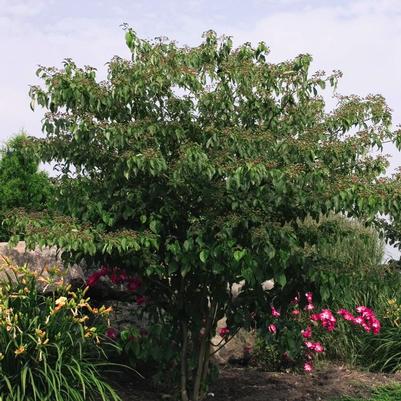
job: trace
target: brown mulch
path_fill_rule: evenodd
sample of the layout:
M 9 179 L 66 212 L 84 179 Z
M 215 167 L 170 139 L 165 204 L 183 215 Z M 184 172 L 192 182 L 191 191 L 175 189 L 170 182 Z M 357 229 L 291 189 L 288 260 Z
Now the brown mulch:
M 401 381 L 401 376 L 354 371 L 341 366 L 330 366 L 318 370 L 312 374 L 265 372 L 252 368 L 244 368 L 228 367 L 222 368 L 219 378 L 211 387 L 206 401 L 329 401 L 345 395 L 360 397 L 368 397 L 371 391 L 375 387 Z M 151 388 L 146 380 L 139 380 L 122 376 L 113 377 L 111 381 L 124 401 L 146 401 L 173 400 L 173 397 Z

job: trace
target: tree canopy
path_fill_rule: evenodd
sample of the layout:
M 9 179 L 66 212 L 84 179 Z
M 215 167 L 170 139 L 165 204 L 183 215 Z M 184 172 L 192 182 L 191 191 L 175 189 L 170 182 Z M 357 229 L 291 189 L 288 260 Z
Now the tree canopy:
M 27 136 L 22 133 L 9 140 L 0 152 L 0 221 L 2 221 L 5 214 L 15 208 L 24 208 L 27 210 L 40 210 L 44 208 L 51 192 L 51 185 L 48 176 L 43 172 L 39 172 L 39 166 L 40 158 L 35 154 L 26 149 L 26 144 L 28 140 Z M 0 225 L 0 240 L 4 241 L 8 240 L 9 235 L 4 228 Z

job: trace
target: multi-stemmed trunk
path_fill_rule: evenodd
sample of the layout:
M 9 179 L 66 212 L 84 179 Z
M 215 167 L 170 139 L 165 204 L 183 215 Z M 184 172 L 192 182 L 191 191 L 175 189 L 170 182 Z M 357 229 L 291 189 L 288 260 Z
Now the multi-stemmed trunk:
M 182 334 L 181 367 L 181 378 L 180 382 L 181 386 L 180 392 L 181 396 L 181 401 L 200 401 L 206 396 L 206 382 L 209 371 L 209 367 L 211 352 L 211 335 L 215 322 L 216 312 L 215 314 L 216 307 L 213 305 L 209 307 L 205 327 L 203 327 L 201 333 L 190 333 L 187 322 L 183 322 L 181 326 Z M 188 372 L 188 367 L 189 349 L 191 349 L 192 353 L 197 356 L 197 361 L 196 366 L 193 372 Z M 189 379 L 191 377 L 192 389 L 189 389 Z M 199 341 L 194 341 L 196 335 L 199 335 Z M 191 398 L 189 394 L 193 396 Z

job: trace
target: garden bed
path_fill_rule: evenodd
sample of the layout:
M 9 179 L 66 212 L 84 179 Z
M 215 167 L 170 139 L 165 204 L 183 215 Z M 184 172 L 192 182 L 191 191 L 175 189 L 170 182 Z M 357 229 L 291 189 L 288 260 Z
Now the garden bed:
M 329 366 L 318 370 L 311 374 L 304 374 L 269 372 L 265 372 L 252 368 L 241 368 L 227 367 L 221 370 L 220 378 L 211 388 L 207 400 L 222 401 L 329 401 L 337 399 L 342 396 L 347 395 L 355 397 L 368 398 L 372 390 L 377 386 L 390 385 L 395 382 L 401 382 L 401 375 L 393 375 L 363 372 L 348 369 L 342 366 Z M 117 381 L 113 383 L 124 401 L 154 401 L 162 399 L 173 399 L 167 394 L 159 393 L 156 389 L 152 389 L 146 380 L 133 380 L 127 377 L 123 378 L 120 376 Z

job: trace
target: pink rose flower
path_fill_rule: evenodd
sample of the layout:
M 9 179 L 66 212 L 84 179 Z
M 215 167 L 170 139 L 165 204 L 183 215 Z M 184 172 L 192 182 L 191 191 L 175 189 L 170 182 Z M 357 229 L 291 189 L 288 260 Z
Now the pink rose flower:
M 271 306 L 271 312 L 273 317 L 280 317 L 280 312 L 275 309 L 274 306 Z
M 310 338 L 312 335 L 312 329 L 309 325 L 306 329 L 301 331 L 302 336 L 305 338 Z

